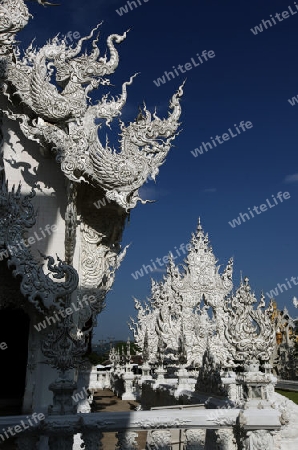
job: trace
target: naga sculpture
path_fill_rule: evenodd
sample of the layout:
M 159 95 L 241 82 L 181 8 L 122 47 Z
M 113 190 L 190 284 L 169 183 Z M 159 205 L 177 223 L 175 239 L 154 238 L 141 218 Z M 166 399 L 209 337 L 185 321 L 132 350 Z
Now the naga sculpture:
M 2 182 L 0 193 L 0 249 L 5 248 L 5 255 L 8 259 L 8 265 L 12 270 L 14 277 L 21 276 L 20 291 L 36 309 L 40 313 L 45 314 L 65 306 L 65 299 L 69 299 L 71 294 L 76 288 L 78 284 L 78 277 L 77 273 L 73 267 L 64 263 L 58 258 L 58 264 L 54 264 L 54 258 L 50 256 L 42 256 L 47 263 L 47 267 L 54 279 L 66 279 L 59 283 L 53 280 L 50 276 L 45 274 L 41 265 L 36 262 L 31 253 L 28 242 L 24 238 L 25 232 L 33 226 L 35 222 L 35 214 L 33 206 L 31 202 L 35 194 L 35 190 L 25 196 L 21 196 L 21 185 L 9 192 L 7 183 Z
M 108 141 L 104 147 L 98 137 L 98 128 L 102 126 L 104 120 L 109 127 L 113 119 L 119 116 L 127 98 L 127 86 L 132 84 L 134 74 L 122 87 L 122 94 L 115 98 L 105 93 L 96 105 L 92 105 L 88 93 L 102 85 L 108 86 L 110 82 L 107 76 L 112 74 L 118 68 L 119 58 L 115 44 L 119 44 L 126 38 L 127 33 L 110 35 L 107 40 L 109 55 L 99 57 L 98 36 L 94 38 L 94 34 L 100 25 L 94 28 L 88 36 L 81 38 L 75 47 L 68 47 L 65 40 L 57 36 L 37 51 L 32 43 L 22 55 L 14 41 L 15 33 L 25 26 L 29 17 L 27 9 L 21 0 L 14 0 L 15 9 L 19 11 L 19 21 L 5 30 L 4 23 L 0 35 L 0 44 L 2 43 L 1 75 L 4 92 L 8 99 L 8 105 L 4 109 L 7 116 L 12 119 L 21 121 L 20 127 L 26 137 L 37 142 L 54 152 L 63 172 L 68 179 L 77 183 L 83 181 L 104 191 L 107 199 L 114 201 L 127 211 L 135 206 L 138 201 L 145 203 L 138 195 L 138 190 L 149 177 L 154 180 L 171 146 L 171 142 L 176 136 L 181 112 L 180 99 L 183 93 L 183 84 L 172 98 L 170 104 L 172 111 L 166 119 L 159 119 L 155 112 L 151 114 L 144 104 L 144 110 L 137 120 L 127 126 L 120 121 L 120 153 L 109 146 Z M 92 51 L 81 54 L 83 45 L 92 39 Z M 13 17 L 13 8 L 7 6 L 5 12 L 8 18 Z M 23 114 L 19 107 L 20 101 L 23 106 Z M 17 100 L 19 108 L 13 108 Z

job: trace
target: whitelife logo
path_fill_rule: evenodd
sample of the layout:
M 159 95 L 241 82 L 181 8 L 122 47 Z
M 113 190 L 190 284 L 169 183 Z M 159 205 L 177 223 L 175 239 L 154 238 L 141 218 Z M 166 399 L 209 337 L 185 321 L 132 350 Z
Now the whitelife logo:
M 295 106 L 295 104 L 298 104 L 298 95 L 293 97 L 291 98 L 293 99 L 288 99 L 288 103 L 289 102 L 291 106 Z
M 286 284 L 287 282 L 288 288 L 283 282 L 282 284 L 278 283 L 276 287 L 268 292 L 266 292 L 266 295 L 270 298 L 268 299 L 274 298 L 279 295 L 279 294 L 284 292 L 284 290 L 288 291 L 286 290 L 293 288 L 293 287 L 288 279 L 289 278 L 285 278 Z M 290 279 L 294 285 L 295 286 L 297 286 L 298 284 L 296 281 L 294 276 L 293 275 Z M 298 277 L 296 277 L 297 279 L 298 282 Z
M 279 199 L 280 203 L 277 200 L 274 195 L 272 195 L 273 201 L 275 203 L 271 204 L 269 199 L 266 199 L 267 206 L 265 203 L 258 206 L 260 207 L 255 206 L 252 208 L 254 212 L 258 215 L 259 215 L 263 212 L 268 211 L 268 205 L 270 209 L 278 205 L 283 202 L 283 198 L 284 199 L 286 200 L 290 198 L 290 196 L 289 192 L 277 192 L 279 193 L 275 196 Z M 242 222 L 246 222 L 246 218 L 248 220 L 255 217 L 255 216 L 251 210 L 251 208 L 248 208 L 249 214 L 247 213 L 239 213 L 239 216 L 235 219 L 232 220 L 232 222 L 228 222 L 231 227 L 235 229 L 236 225 L 241 225 Z M 258 207 L 260 210 L 261 211 L 258 211 Z M 249 215 L 250 213 L 251 217 Z
M 192 62 L 188 62 L 183 65 L 179 64 L 177 67 L 173 66 L 173 71 L 168 71 L 170 72 L 165 71 L 163 76 L 158 78 L 156 79 L 158 80 L 153 80 L 153 82 L 158 88 L 162 84 L 164 84 L 177 76 L 184 74 L 195 67 L 199 66 L 204 63 L 203 58 L 208 62 L 208 58 L 214 58 L 215 54 L 213 50 L 208 51 L 208 53 L 205 49 L 200 56 L 198 52 L 196 56 L 198 60 L 197 62 L 193 57 L 189 60 Z M 179 68 L 180 74 L 178 71 Z
M 288 6 L 288 12 L 287 10 L 282 12 L 283 13 L 276 13 L 274 17 L 271 13 L 270 17 L 271 19 L 264 20 L 264 18 L 261 23 L 250 30 L 254 35 L 256 35 L 264 31 L 264 27 L 266 29 L 268 29 L 268 25 L 271 29 L 272 26 L 276 25 L 280 22 L 281 22 L 285 19 L 297 14 L 298 6 L 295 0 L 295 2 L 294 2 L 295 6 L 295 8 L 293 5 L 294 11 L 291 6 Z M 274 19 L 277 18 L 278 22 Z M 296 7 L 296 12 L 295 10 Z
M 34 412 L 30 419 L 27 415 L 27 423 L 23 420 L 20 421 L 20 425 L 16 425 L 13 427 L 8 427 L 7 429 L 3 429 L 2 434 L 0 434 L 0 438 L 1 438 L 3 442 L 11 437 L 16 435 L 16 433 L 19 433 L 31 427 L 35 427 L 37 425 L 38 421 L 41 421 L 45 419 L 45 415 L 42 413 L 38 413 Z M 31 422 L 34 421 L 34 423 Z
M 239 125 L 234 124 L 235 129 L 234 132 L 236 129 L 237 134 L 233 133 L 233 132 L 230 127 L 227 132 L 222 134 L 221 136 L 217 135 L 216 135 L 214 139 L 212 136 L 210 137 L 212 144 L 209 142 L 202 142 L 202 145 L 198 148 L 196 148 L 190 152 L 194 157 L 196 157 L 200 154 L 204 154 L 203 147 L 206 153 L 208 150 L 217 147 L 217 146 L 216 142 L 220 144 L 223 144 L 224 142 L 236 137 L 247 130 L 252 128 L 253 126 L 252 122 L 248 121 L 244 122 L 245 121 L 241 121 Z M 241 132 L 239 128 L 241 128 L 242 132 Z
M 83 389 L 79 392 L 78 392 L 72 396 L 73 401 L 76 403 L 77 403 L 81 400 L 84 400 L 84 398 L 88 398 L 89 395 L 88 392 L 84 386 Z
M 44 329 L 48 326 L 52 324 L 55 324 L 58 320 L 58 322 L 62 319 L 57 315 L 60 314 L 64 319 L 68 316 L 72 315 L 73 313 L 78 311 L 86 306 L 91 306 L 89 305 L 93 303 L 98 299 L 93 295 L 89 295 L 91 296 L 83 295 L 85 296 L 81 300 L 77 302 L 77 306 L 76 304 L 72 302 L 70 306 L 64 309 L 60 309 L 56 312 L 54 312 L 54 316 L 46 316 L 45 320 L 34 325 L 34 328 L 39 332 Z M 85 305 L 82 304 L 82 302 L 85 302 Z M 79 308 L 76 307 L 79 306 Z
M 136 280 L 141 277 L 150 272 L 158 271 L 160 266 L 161 267 L 169 263 L 169 257 L 168 255 L 170 254 L 173 260 L 174 260 L 180 256 L 181 256 L 181 254 L 178 249 L 175 245 L 175 250 L 178 256 L 174 256 L 174 252 L 169 252 L 169 253 L 161 258 L 157 258 L 154 260 L 158 263 L 159 267 L 156 266 L 155 262 L 151 258 L 151 264 L 145 265 L 144 263 L 141 269 L 136 271 L 133 273 L 131 273 L 132 277 Z M 186 254 L 186 250 L 190 251 L 191 247 L 191 243 L 186 245 L 182 243 L 179 248 L 183 253 L 184 254 Z
M 0 262 L 1 260 L 2 262 L 3 258 L 8 258 L 9 256 L 9 251 L 12 257 L 13 256 L 17 249 L 18 246 L 20 251 L 24 248 L 21 246 L 29 247 L 34 244 L 35 244 L 36 241 L 40 241 L 58 230 L 57 226 L 55 225 L 51 225 L 47 224 L 43 230 L 40 226 L 40 231 L 35 231 L 33 236 L 28 237 L 26 240 L 29 244 L 25 243 L 25 240 L 23 239 L 18 242 L 15 243 L 15 245 L 8 245 L 6 250 L 1 251 L 0 254 Z
M 58 37 L 62 40 L 63 39 L 67 45 L 71 44 L 76 40 L 80 39 L 80 33 L 78 31 L 72 32 L 73 31 L 69 31 L 65 34 L 67 35 L 61 35 L 61 37 Z
M 128 1 L 126 2 L 126 6 L 123 6 L 118 9 L 115 10 L 119 16 L 121 16 L 129 12 L 129 10 L 131 11 L 136 8 L 138 8 L 138 4 L 140 6 L 144 5 L 143 4 L 141 0 L 137 0 L 135 1 Z M 146 3 L 150 0 L 143 0 L 144 3 Z
M 2 350 L 6 350 L 8 347 L 7 343 L 3 342 L 1 342 L 0 345 L 0 349 Z

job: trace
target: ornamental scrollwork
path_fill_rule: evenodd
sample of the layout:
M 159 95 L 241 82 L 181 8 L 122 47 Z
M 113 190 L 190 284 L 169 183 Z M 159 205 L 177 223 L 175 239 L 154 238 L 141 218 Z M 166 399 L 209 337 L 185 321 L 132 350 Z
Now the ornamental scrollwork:
M 22 0 L 2 0 L 0 7 L 0 55 L 5 55 L 12 51 L 13 46 L 15 42 L 15 37 L 16 33 L 22 30 L 27 24 L 29 20 L 30 16 L 28 9 Z
M 64 306 L 67 297 L 69 297 L 76 288 L 78 283 L 78 275 L 75 269 L 65 263 L 57 256 L 57 265 L 53 257 L 41 255 L 44 260 L 47 261 L 47 268 L 51 275 L 45 274 L 43 267 L 40 263 L 33 258 L 30 250 L 30 246 L 26 243 L 25 232 L 35 224 L 35 215 L 34 208 L 31 201 L 35 194 L 33 189 L 28 195 L 22 196 L 20 184 L 16 190 L 15 185 L 10 192 L 7 183 L 2 183 L 0 191 L 0 249 L 6 253 L 8 267 L 12 270 L 13 277 L 21 276 L 20 289 L 21 293 L 31 302 L 38 311 L 44 314 Z M 59 282 L 53 280 L 66 280 Z
M 265 297 L 262 295 L 256 310 L 253 306 L 257 301 L 251 290 L 247 276 L 238 289 L 233 297 L 227 299 L 224 306 L 225 318 L 225 336 L 227 340 L 231 345 L 234 360 L 239 361 L 250 361 L 257 360 L 268 361 L 273 351 L 274 341 L 274 330 L 271 318 L 273 306 L 271 301 L 269 307 L 265 310 Z
M 152 431 L 150 434 L 150 439 L 149 446 L 150 450 L 171 450 L 172 446 L 171 445 L 172 442 L 171 437 L 171 431 L 169 430 L 165 430 L 163 431 Z
M 205 429 L 189 429 L 185 430 L 185 439 L 186 443 L 185 446 L 185 450 L 204 450 L 205 447 L 206 431 Z
M 254 431 L 249 431 L 247 432 L 247 436 L 243 443 L 244 445 L 244 449 L 247 450 L 254 450 L 273 449 L 274 447 L 274 441 L 272 433 L 268 430 L 258 430 Z
M 130 432 L 126 431 L 127 432 L 119 432 L 115 435 L 118 439 L 117 445 L 116 446 L 116 450 L 137 450 L 138 448 L 138 444 L 136 440 L 138 436 L 138 433 L 134 432 Z
M 83 362 L 81 357 L 87 352 L 87 342 L 83 339 L 76 339 L 71 336 L 66 323 L 62 325 L 56 326 L 55 330 L 50 332 L 46 338 L 42 343 L 42 353 L 48 358 L 47 363 L 53 367 L 58 369 L 62 374 L 71 369 L 76 367 Z
M 143 429 L 151 429 L 166 428 L 170 428 L 181 427 L 184 425 L 188 425 L 186 424 L 190 422 L 190 420 L 185 420 L 177 418 L 175 420 L 174 418 L 166 420 L 163 418 L 156 417 L 156 418 L 149 420 L 151 419 L 137 420 L 133 420 L 132 423 L 135 427 L 139 427 Z

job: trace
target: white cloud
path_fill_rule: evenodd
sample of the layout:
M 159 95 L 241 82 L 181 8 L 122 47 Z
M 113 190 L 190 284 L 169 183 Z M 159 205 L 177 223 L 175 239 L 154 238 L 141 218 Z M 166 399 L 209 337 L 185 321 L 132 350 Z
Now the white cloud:
M 288 175 L 286 176 L 284 182 L 287 183 L 294 183 L 298 182 L 298 173 L 294 173 L 296 174 Z

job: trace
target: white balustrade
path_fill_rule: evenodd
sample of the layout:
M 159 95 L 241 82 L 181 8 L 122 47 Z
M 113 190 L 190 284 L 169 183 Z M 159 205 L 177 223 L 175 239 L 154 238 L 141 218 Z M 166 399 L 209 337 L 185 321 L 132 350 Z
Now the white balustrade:
M 185 450 L 203 449 L 205 438 L 205 430 L 210 430 L 209 435 L 213 437 L 205 448 L 212 449 L 211 442 L 213 438 L 215 449 L 226 450 L 260 448 L 264 447 L 253 447 L 259 442 L 266 442 L 268 450 L 272 450 L 273 433 L 281 428 L 280 417 L 280 412 L 271 408 L 265 409 L 251 408 L 247 410 L 231 409 L 221 409 L 220 417 L 217 409 L 208 411 L 190 407 L 183 410 L 163 410 L 95 413 L 89 414 L 49 415 L 37 426 L 31 428 L 17 435 L 18 447 L 23 450 L 46 447 L 34 447 L 40 436 L 49 436 L 48 450 L 73 450 L 73 436 L 80 432 L 86 450 L 99 450 L 104 432 L 110 432 L 117 433 L 118 442 L 116 446 L 117 450 L 138 450 L 137 441 L 138 431 L 150 431 L 148 439 L 148 449 L 161 450 L 169 450 L 175 448 L 171 438 L 173 430 L 180 430 Z M 0 429 L 13 428 L 26 420 L 26 416 L 0 417 Z M 235 435 L 242 436 L 241 446 L 237 448 Z

